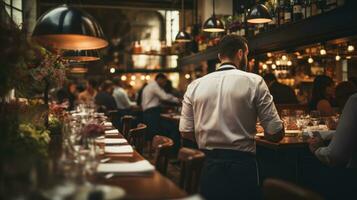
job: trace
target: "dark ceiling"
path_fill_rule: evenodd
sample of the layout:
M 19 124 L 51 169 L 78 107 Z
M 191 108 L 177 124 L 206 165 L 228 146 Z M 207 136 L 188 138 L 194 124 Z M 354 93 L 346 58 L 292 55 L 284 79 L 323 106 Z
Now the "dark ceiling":
M 84 7 L 120 7 L 124 8 L 147 9 L 180 9 L 181 5 L 181 0 L 38 0 L 39 5 L 40 4 L 49 6 L 50 5 L 56 5 L 65 3 L 69 4 L 80 5 Z M 184 1 L 186 10 L 187 9 L 192 9 L 194 0 L 187 0 L 185 1 Z

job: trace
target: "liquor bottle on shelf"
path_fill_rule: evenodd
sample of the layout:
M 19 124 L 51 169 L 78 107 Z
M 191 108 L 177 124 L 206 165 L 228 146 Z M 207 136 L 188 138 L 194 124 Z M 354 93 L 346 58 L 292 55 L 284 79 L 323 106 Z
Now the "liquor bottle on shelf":
M 310 3 L 311 7 L 311 16 L 314 16 L 318 14 L 318 11 L 317 0 L 311 0 L 311 5 Z
M 271 15 L 272 17 L 272 21 L 268 23 L 268 29 L 271 30 L 275 28 L 276 28 L 278 21 L 278 12 L 279 10 L 276 2 L 273 2 L 275 3 L 271 5 L 273 5 L 270 10 Z
M 298 21 L 303 19 L 302 4 L 301 0 L 293 0 L 293 19 L 294 23 L 296 21 Z
M 278 9 L 278 13 L 277 11 L 278 17 L 278 24 L 280 25 L 284 24 L 284 0 L 279 0 Z
M 303 16 L 304 14 L 303 18 L 305 19 L 311 17 L 311 0 L 306 0 L 304 1 L 303 10 Z
M 291 5 L 290 0 L 286 0 L 284 4 L 285 5 L 284 8 L 284 23 L 291 23 L 292 19 L 292 9 Z

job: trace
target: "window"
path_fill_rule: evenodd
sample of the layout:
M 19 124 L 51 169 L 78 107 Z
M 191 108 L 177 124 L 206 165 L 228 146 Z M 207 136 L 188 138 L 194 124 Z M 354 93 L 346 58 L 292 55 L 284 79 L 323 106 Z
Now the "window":
M 22 26 L 21 25 L 23 22 L 23 15 L 22 4 L 22 0 L 3 0 L 3 1 L 5 4 L 5 9 L 9 15 L 18 26 Z

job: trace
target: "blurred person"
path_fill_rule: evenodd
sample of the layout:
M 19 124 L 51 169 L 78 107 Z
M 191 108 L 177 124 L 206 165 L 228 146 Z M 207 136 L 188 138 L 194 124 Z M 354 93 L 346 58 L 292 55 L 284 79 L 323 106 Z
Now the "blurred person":
M 287 85 L 278 82 L 278 81 L 274 74 L 270 73 L 267 73 L 263 78 L 267 85 L 272 96 L 273 96 L 273 100 L 275 104 L 297 104 L 299 103 L 293 89 Z
M 130 114 L 130 109 L 134 107 L 136 107 L 136 102 L 131 101 L 129 98 L 127 93 L 124 89 L 121 82 L 120 78 L 115 78 L 113 79 L 114 87 L 113 96 L 116 102 L 116 103 L 120 117 L 120 118 L 125 115 Z
M 335 89 L 333 80 L 329 77 L 325 75 L 319 75 L 314 79 L 311 98 L 309 103 L 309 107 L 310 111 L 315 110 L 319 111 L 322 116 L 330 116 L 334 114 L 334 111 L 332 106 L 332 102 L 334 98 L 335 94 Z
M 166 84 L 167 78 L 164 74 L 160 73 L 156 75 L 155 80 L 148 83 L 144 88 L 142 92 L 141 99 L 141 105 L 143 112 L 143 119 L 144 123 L 148 126 L 148 133 L 147 140 L 151 140 L 153 136 L 159 133 L 160 114 L 161 110 L 160 106 L 162 101 L 167 101 L 175 103 L 179 103 L 179 99 L 170 94 L 165 92 L 163 88 Z
M 357 87 L 357 77 L 355 76 L 351 76 L 353 77 L 349 77 L 348 80 L 350 82 L 353 84 L 354 84 L 355 87 Z
M 97 105 L 102 107 L 106 111 L 108 111 L 117 110 L 117 106 L 114 97 L 112 96 L 114 88 L 113 82 L 109 80 L 105 80 L 101 85 L 101 89 L 97 94 L 95 97 L 95 102 Z
M 216 71 L 193 81 L 187 88 L 182 104 L 182 109 L 179 128 L 183 138 L 190 138 L 197 141 L 198 146 L 206 155 L 200 181 L 200 192 L 205 199 L 260 199 L 261 197 L 258 185 L 258 173 L 256 159 L 256 149 L 255 140 L 257 117 L 264 129 L 266 139 L 273 142 L 279 142 L 284 136 L 283 123 L 279 116 L 268 87 L 261 76 L 240 70 L 247 67 L 248 45 L 245 38 L 235 35 L 226 35 L 221 40 L 218 46 L 218 56 L 222 64 Z
M 75 83 L 73 82 L 68 82 L 66 87 L 65 88 L 61 88 L 57 93 L 57 99 L 59 104 L 66 102 L 64 101 L 68 101 L 69 105 L 68 106 L 68 110 L 73 110 L 77 99 L 77 87 Z
M 354 84 L 350 82 L 345 81 L 339 83 L 336 88 L 336 102 L 339 110 L 341 113 L 346 103 L 350 96 L 357 92 L 357 88 Z
M 80 93 L 78 99 L 79 97 L 79 102 L 82 103 L 88 104 L 89 103 L 93 103 L 97 94 L 97 88 L 98 84 L 96 80 L 92 79 L 89 79 L 86 83 L 86 89 L 82 92 Z
M 172 82 L 171 80 L 167 80 L 167 81 L 163 89 L 164 89 L 166 93 L 172 94 L 174 96 L 180 98 L 178 97 L 182 97 L 182 96 L 179 91 L 175 88 L 173 87 Z

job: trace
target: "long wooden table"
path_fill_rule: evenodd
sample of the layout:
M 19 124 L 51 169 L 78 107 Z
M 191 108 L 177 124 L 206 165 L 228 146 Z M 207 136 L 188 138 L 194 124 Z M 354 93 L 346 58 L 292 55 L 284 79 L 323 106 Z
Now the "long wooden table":
M 170 180 L 162 175 L 157 171 L 155 170 L 152 174 L 148 175 L 138 176 L 114 176 L 108 179 L 106 179 L 102 176 L 97 175 L 92 177 L 90 180 L 94 183 L 111 185 L 120 187 L 124 189 L 126 193 L 125 199 L 165 199 L 182 198 L 186 196 L 186 193 L 177 186 Z M 132 156 L 116 154 L 105 154 L 104 157 L 112 158 L 107 163 L 119 161 L 134 162 L 139 161 L 145 159 L 137 152 L 135 150 Z M 120 133 L 117 137 L 120 138 L 124 138 Z

